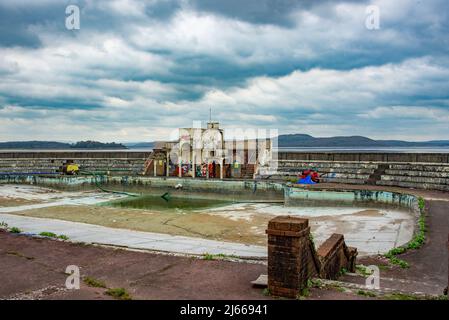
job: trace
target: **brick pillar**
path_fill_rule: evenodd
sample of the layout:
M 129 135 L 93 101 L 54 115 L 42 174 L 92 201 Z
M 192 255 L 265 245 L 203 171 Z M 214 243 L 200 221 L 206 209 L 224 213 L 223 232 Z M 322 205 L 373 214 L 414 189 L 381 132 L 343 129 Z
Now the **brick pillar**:
M 313 246 L 310 240 L 310 228 L 308 225 L 308 220 L 295 217 L 285 216 L 279 216 L 269 221 L 267 232 L 268 236 L 268 288 L 273 295 L 295 298 L 301 290 L 305 288 L 307 284 L 307 280 L 317 274 L 317 269 L 315 264 Z

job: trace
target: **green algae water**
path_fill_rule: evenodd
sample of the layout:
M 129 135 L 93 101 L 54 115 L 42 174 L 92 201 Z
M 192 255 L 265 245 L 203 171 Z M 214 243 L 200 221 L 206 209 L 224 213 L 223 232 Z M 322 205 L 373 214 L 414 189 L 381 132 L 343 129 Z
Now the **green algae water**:
M 105 205 L 122 208 L 155 210 L 183 210 L 190 211 L 217 207 L 229 204 L 232 202 L 213 199 L 202 199 L 183 197 L 177 197 L 169 196 L 165 199 L 160 196 L 141 196 L 143 197 L 131 198 L 127 198 L 106 203 Z

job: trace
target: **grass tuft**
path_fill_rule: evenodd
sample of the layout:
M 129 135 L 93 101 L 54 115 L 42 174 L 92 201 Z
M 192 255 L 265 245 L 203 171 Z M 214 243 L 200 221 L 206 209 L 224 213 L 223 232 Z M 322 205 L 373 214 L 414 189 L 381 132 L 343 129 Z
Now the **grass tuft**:
M 106 284 L 103 281 L 95 279 L 96 278 L 86 277 L 83 280 L 85 284 L 91 287 L 102 288 L 106 288 Z
M 117 299 L 124 300 L 130 300 L 132 299 L 129 293 L 123 288 L 110 288 L 112 289 L 108 289 L 105 293 L 106 294 L 113 297 Z
M 69 238 L 68 236 L 64 235 L 58 235 L 52 232 L 42 232 L 38 234 L 41 236 L 51 238 L 64 240 L 68 240 Z
M 378 296 L 374 293 L 369 291 L 362 290 L 358 290 L 357 293 L 357 294 L 361 296 L 372 297 L 376 297 Z
M 238 258 L 237 256 L 233 255 L 228 255 L 220 253 L 221 254 L 214 254 L 204 253 L 203 258 L 203 260 L 219 260 L 234 259 Z
M 55 233 L 49 232 L 42 232 L 38 234 L 41 236 L 53 238 L 57 238 L 57 235 Z
M 8 230 L 12 233 L 14 233 L 18 234 L 22 232 L 22 230 L 16 227 L 13 227 Z

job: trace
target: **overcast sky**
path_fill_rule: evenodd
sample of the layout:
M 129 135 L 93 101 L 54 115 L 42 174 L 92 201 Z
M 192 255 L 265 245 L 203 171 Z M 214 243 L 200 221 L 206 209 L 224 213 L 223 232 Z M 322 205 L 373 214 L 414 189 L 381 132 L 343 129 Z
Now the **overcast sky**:
M 312 1 L 308 0 L 85 0 L 74 1 L 53 0 L 0 0 L 0 141 L 17 140 L 48 140 L 75 141 L 88 139 L 125 142 L 164 139 L 174 128 L 191 126 L 194 120 L 208 120 L 210 106 L 214 117 L 226 127 L 278 129 L 280 133 L 307 133 L 315 136 L 362 135 L 374 138 L 416 140 L 449 139 L 449 4 L 447 0 Z M 66 8 L 71 3 L 80 8 L 80 30 L 68 30 L 65 25 Z M 380 30 L 370 30 L 365 25 L 368 5 L 377 5 L 380 11 Z

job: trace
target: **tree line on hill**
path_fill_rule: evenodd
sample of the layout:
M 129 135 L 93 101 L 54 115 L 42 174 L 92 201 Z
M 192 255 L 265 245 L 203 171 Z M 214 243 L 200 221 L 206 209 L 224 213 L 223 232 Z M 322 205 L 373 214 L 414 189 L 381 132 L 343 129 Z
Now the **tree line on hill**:
M 120 143 L 110 142 L 112 143 L 104 143 L 96 141 L 81 141 L 74 143 L 67 143 L 51 141 L 24 141 L 4 142 L 0 142 L 0 149 L 51 149 L 55 150 L 60 149 L 60 150 L 65 149 L 127 149 L 127 147 Z

